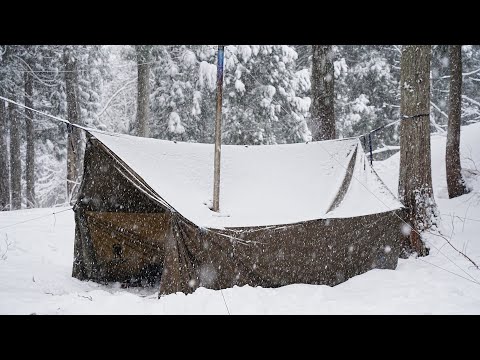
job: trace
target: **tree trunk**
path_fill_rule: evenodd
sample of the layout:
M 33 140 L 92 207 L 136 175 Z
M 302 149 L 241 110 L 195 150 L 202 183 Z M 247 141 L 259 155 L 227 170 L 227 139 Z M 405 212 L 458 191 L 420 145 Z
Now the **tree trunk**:
M 138 75 L 137 107 L 136 121 L 137 129 L 137 135 L 144 137 L 148 136 L 148 130 L 149 102 L 150 88 L 149 84 L 150 66 L 148 63 L 150 60 L 150 50 L 149 46 L 141 45 L 136 45 Z
M 25 109 L 26 123 L 26 200 L 27 208 L 32 208 L 36 206 L 35 195 L 35 136 L 33 119 L 34 115 L 32 110 Z M 33 109 L 33 78 L 31 72 L 25 72 L 25 105 Z
M 79 179 L 81 163 L 81 155 L 82 137 L 81 130 L 74 127 L 68 126 L 67 137 L 67 195 L 71 203 L 74 202 L 73 193 L 78 183 Z M 73 124 L 80 124 L 80 108 L 78 94 L 78 86 L 76 61 L 67 48 L 64 53 L 65 77 L 66 90 L 67 108 L 67 120 Z
M 461 172 L 460 149 L 461 104 L 462 88 L 462 62 L 461 45 L 451 45 L 449 48 L 449 59 L 451 76 L 450 80 L 449 103 L 448 126 L 446 153 L 446 174 L 449 198 L 453 198 L 465 194 L 467 190 L 464 183 Z
M 429 110 L 430 106 L 430 81 L 429 76 L 430 72 L 431 50 L 431 45 L 410 45 L 402 47 L 401 66 L 401 106 L 400 111 L 402 118 L 400 129 L 400 160 L 399 197 L 407 209 L 410 223 L 414 230 L 410 232 L 409 243 L 406 247 L 406 251 L 414 250 L 420 255 L 426 255 L 428 252 L 417 232 L 428 229 L 432 224 L 436 208 L 432 189 Z
M 311 84 L 312 102 L 311 109 L 313 141 L 335 139 L 335 133 L 334 100 L 334 77 L 333 54 L 332 45 L 312 45 L 312 67 Z
M 10 173 L 11 177 L 10 181 L 11 185 L 11 210 L 16 210 L 21 209 L 21 175 L 22 173 L 21 168 L 20 145 L 20 128 L 17 117 L 17 109 L 15 105 L 10 103 L 9 106 L 10 130 L 10 167 L 11 171 Z
M 10 200 L 9 177 L 10 174 L 9 169 L 9 162 L 7 144 L 7 134 L 8 130 L 6 109 L 4 100 L 0 100 L 0 211 L 8 210 L 10 206 Z M 0 96 L 4 94 L 0 92 Z

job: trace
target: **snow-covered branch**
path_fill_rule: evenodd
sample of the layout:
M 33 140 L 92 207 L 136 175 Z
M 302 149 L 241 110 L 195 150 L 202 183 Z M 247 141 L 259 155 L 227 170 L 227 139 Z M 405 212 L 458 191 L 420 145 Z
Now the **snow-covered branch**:
M 108 108 L 112 100 L 120 93 L 124 90 L 130 85 L 136 81 L 137 81 L 137 78 L 133 78 L 135 79 L 132 79 L 126 83 L 114 93 L 111 97 L 106 103 L 106 104 L 102 110 L 100 111 L 96 117 L 99 118 Z

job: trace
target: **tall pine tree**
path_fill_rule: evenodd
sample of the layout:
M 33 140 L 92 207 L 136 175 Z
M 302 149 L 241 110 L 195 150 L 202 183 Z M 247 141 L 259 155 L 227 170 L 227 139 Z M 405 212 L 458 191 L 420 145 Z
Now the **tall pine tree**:
M 451 45 L 449 48 L 449 64 L 451 71 L 449 98 L 449 106 L 448 129 L 446 149 L 446 175 L 449 197 L 452 198 L 465 194 L 467 190 L 464 183 L 461 172 L 460 149 L 460 136 L 462 93 L 462 60 L 461 45 Z
M 430 101 L 430 75 L 431 45 L 410 45 L 402 47 L 401 68 L 401 113 L 402 119 L 400 129 L 400 159 L 399 198 L 407 209 L 410 223 L 413 229 L 410 233 L 406 250 L 414 250 L 420 255 L 427 255 L 427 250 L 421 239 L 419 232 L 427 229 L 432 226 L 436 208 L 432 186 L 430 138 L 430 121 L 429 117 Z

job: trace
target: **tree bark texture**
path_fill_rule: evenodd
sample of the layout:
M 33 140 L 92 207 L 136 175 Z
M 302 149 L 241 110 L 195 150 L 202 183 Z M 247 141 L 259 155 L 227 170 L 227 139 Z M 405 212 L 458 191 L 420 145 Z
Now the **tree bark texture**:
M 402 118 L 400 129 L 400 159 L 399 198 L 408 210 L 410 223 L 414 230 L 410 232 L 409 241 L 409 246 L 420 255 L 427 255 L 427 250 L 422 242 L 418 232 L 430 228 L 433 223 L 433 217 L 436 210 L 432 187 L 430 136 L 430 120 L 429 116 L 430 100 L 430 75 L 431 45 L 410 45 L 402 47 L 401 66 L 401 106 L 400 110 Z
M 448 127 L 446 150 L 446 175 L 449 198 L 453 198 L 464 194 L 467 192 L 461 172 L 460 149 L 461 106 L 462 92 L 462 62 L 461 45 L 451 45 L 449 48 L 449 63 L 451 76 L 450 79 L 449 102 Z
M 150 74 L 150 66 L 148 62 L 150 61 L 150 47 L 143 45 L 136 45 L 138 79 L 137 88 L 137 112 L 136 117 L 137 135 L 143 137 L 147 137 L 148 135 L 149 100 L 150 92 L 149 76 Z
M 74 127 L 68 126 L 67 137 L 67 193 L 69 201 L 74 203 L 73 193 L 78 183 L 81 172 L 82 134 L 80 129 Z M 78 79 L 76 61 L 67 48 L 64 53 L 65 78 L 67 105 L 67 119 L 70 123 L 81 125 L 80 114 L 80 108 L 78 90 Z
M 16 210 L 21 209 L 21 177 L 22 171 L 21 167 L 20 142 L 20 128 L 17 115 L 17 107 L 13 104 L 9 103 L 10 136 L 10 177 L 11 189 L 11 210 Z M 15 98 L 11 99 L 15 101 Z
M 8 131 L 8 120 L 5 103 L 3 100 L 0 100 L 0 211 L 9 210 L 10 206 L 10 181 L 9 156 L 8 158 L 9 153 L 7 145 Z M 4 94 L 0 92 L 0 96 Z
M 328 140 L 336 138 L 335 126 L 334 105 L 334 78 L 333 51 L 331 45 L 312 45 L 312 66 L 311 85 L 312 103 L 311 107 L 312 129 L 313 141 Z
M 32 208 L 36 206 L 35 195 L 35 141 L 34 124 L 33 120 L 34 116 L 33 110 L 25 109 L 26 127 L 26 200 L 27 208 Z M 25 72 L 24 78 L 25 94 L 25 106 L 33 108 L 33 78 L 31 72 Z

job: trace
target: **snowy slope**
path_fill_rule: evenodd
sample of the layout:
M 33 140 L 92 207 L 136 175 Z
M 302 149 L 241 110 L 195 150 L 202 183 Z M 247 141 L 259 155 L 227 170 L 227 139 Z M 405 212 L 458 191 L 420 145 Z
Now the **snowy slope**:
M 71 278 L 74 226 L 73 213 L 68 211 L 52 216 L 47 215 L 62 209 L 37 209 L 0 213 L 0 314 L 227 314 L 221 292 L 200 288 L 192 295 L 172 294 L 157 300 L 157 288 L 137 289 L 120 289 L 118 284 L 104 286 Z M 459 314 L 480 314 L 480 271 L 455 251 L 441 238 L 429 236 L 427 240 L 431 248 L 430 256 L 419 259 L 400 260 L 396 270 L 373 270 L 333 287 L 299 284 L 273 289 L 255 288 L 248 286 L 222 290 L 230 314 Z M 466 170 L 468 184 L 474 189 L 471 193 L 452 200 L 447 199 L 444 166 L 445 137 L 433 136 L 432 141 L 433 180 L 435 197 L 442 215 L 440 227 L 456 247 L 465 251 L 470 258 L 480 264 L 480 176 L 474 176 Z M 471 157 L 480 169 L 480 123 L 462 128 L 462 157 Z M 395 192 L 398 170 L 398 156 L 381 162 L 374 162 L 374 167 L 380 174 L 387 185 Z M 44 218 L 2 229 L 6 226 L 44 215 Z M 464 169 L 474 169 L 474 163 L 462 158 Z M 7 251 L 5 241 L 10 244 Z
M 355 189 L 355 196 L 349 202 L 341 203 L 334 213 L 327 212 L 344 178 L 348 164 L 358 143 L 358 139 L 352 139 L 280 145 L 245 146 L 231 145 L 222 145 L 221 164 L 220 214 L 211 211 L 208 206 L 211 202 L 213 189 L 213 144 L 186 143 L 136 137 L 125 135 L 115 136 L 94 132 L 95 137 L 116 153 L 164 199 L 180 213 L 198 225 L 208 227 L 226 227 L 283 224 L 330 217 L 351 217 L 396 209 L 402 206 L 382 185 L 368 165 L 364 168 L 363 163 L 364 159 L 363 152 L 357 156 L 356 176 L 362 177 L 368 189 L 362 187 Z M 376 201 L 371 193 L 375 193 L 386 204 Z

